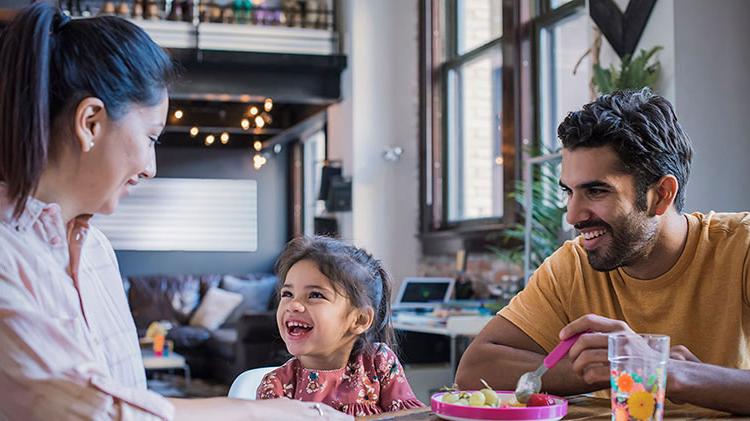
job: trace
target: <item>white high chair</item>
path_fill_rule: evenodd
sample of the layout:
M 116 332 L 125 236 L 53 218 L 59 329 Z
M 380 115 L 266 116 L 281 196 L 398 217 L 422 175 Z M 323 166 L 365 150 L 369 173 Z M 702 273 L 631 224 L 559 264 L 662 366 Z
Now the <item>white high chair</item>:
M 264 376 L 268 373 L 278 368 L 279 367 L 263 367 L 259 368 L 251 369 L 240 374 L 233 382 L 228 393 L 228 397 L 232 398 L 250 400 L 255 400 L 257 390 Z

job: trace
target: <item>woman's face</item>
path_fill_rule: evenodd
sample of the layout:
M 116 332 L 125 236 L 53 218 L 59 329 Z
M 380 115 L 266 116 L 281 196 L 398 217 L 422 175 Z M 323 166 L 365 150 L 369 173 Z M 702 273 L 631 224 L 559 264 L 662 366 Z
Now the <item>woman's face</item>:
M 131 105 L 125 115 L 116 120 L 106 118 L 102 119 L 100 132 L 93 137 L 94 146 L 81 156 L 79 183 L 86 210 L 91 213 L 111 214 L 115 210 L 121 197 L 127 195 L 130 187 L 138 184 L 141 178 L 152 178 L 156 175 L 155 144 L 164 127 L 168 111 L 168 97 L 165 93 L 161 102 L 155 106 Z

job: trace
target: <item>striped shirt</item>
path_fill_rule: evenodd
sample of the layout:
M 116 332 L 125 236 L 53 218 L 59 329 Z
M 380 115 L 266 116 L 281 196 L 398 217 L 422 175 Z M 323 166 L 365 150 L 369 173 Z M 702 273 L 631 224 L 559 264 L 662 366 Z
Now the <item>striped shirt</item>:
M 111 245 L 101 232 L 88 224 L 88 216 L 80 216 L 65 225 L 59 206 L 30 198 L 24 212 L 17 218 L 13 217 L 13 204 L 8 201 L 5 184 L 0 183 L 0 392 L 0 420 L 65 420 L 69 419 L 130 420 L 173 419 L 175 409 L 166 399 L 146 389 L 145 373 L 134 323 L 127 304 L 117 263 Z

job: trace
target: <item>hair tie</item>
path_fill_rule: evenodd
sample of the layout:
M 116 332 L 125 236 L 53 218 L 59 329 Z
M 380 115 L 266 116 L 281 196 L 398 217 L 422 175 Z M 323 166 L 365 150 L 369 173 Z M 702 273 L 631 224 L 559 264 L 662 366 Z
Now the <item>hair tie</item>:
M 71 16 L 65 13 L 58 13 L 54 21 L 53 26 L 53 32 L 55 33 L 59 33 L 71 20 Z

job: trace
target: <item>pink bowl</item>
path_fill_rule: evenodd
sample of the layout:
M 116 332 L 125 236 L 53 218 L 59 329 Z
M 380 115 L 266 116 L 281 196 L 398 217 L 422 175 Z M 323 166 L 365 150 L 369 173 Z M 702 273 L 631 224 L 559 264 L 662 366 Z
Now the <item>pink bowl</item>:
M 552 396 L 556 403 L 555 405 L 530 407 L 515 407 L 497 408 L 464 406 L 442 402 L 442 397 L 446 392 L 442 392 L 433 395 L 431 398 L 431 407 L 433 412 L 442 418 L 453 421 L 476 420 L 508 420 L 512 421 L 529 420 L 533 420 L 537 421 L 542 420 L 548 421 L 559 420 L 567 414 L 567 400 L 556 396 Z M 504 396 L 512 395 L 513 391 L 495 391 L 500 396 Z M 466 391 L 470 393 L 474 391 Z

